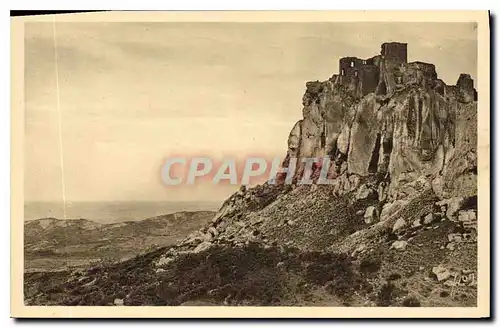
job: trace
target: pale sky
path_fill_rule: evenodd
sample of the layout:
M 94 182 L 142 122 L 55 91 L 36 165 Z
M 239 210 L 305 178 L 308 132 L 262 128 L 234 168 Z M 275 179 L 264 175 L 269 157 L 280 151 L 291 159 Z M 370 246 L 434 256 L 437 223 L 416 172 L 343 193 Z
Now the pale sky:
M 477 44 L 476 31 L 473 24 L 427 23 L 121 23 L 56 23 L 57 59 L 66 197 L 68 201 L 161 200 L 211 201 L 224 199 L 238 187 L 214 186 L 206 182 L 196 186 L 166 187 L 160 182 L 160 171 L 164 158 L 174 155 L 204 155 L 245 157 L 250 154 L 285 155 L 288 134 L 294 123 L 302 117 L 302 99 L 306 81 L 327 79 L 338 72 L 338 59 L 345 56 L 370 57 L 379 53 L 381 43 L 391 41 L 408 42 L 408 60 L 435 63 L 439 77 L 449 84 L 455 84 L 460 72 L 470 73 L 476 81 L 477 72 Z M 53 201 L 62 199 L 53 23 L 26 23 L 25 29 L 25 198 L 29 201 Z

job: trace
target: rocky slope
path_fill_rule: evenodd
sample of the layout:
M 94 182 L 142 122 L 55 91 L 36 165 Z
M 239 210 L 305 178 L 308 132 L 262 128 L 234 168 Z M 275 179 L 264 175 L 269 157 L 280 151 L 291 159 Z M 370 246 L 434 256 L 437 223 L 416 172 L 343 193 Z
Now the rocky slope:
M 476 306 L 475 274 L 477 266 L 475 231 L 477 204 L 477 98 L 470 75 L 461 74 L 456 85 L 449 86 L 437 77 L 434 65 L 420 62 L 407 63 L 406 44 L 388 43 L 382 45 L 381 54 L 365 60 L 349 56 L 340 60 L 340 73 L 323 82 L 307 82 L 303 101 L 303 117 L 290 131 L 287 156 L 282 166 L 290 168 L 294 157 L 299 159 L 292 184 L 286 184 L 283 176 L 278 177 L 276 184 L 267 183 L 248 189 L 243 187 L 225 202 L 209 224 L 177 244 L 119 264 L 82 271 L 26 277 L 29 286 L 42 279 L 49 282 L 30 297 L 32 304 L 168 305 L 224 304 L 231 305 L 428 306 Z M 323 168 L 319 161 L 312 168 L 313 184 L 300 184 L 305 167 L 302 158 L 331 158 L 330 166 Z M 334 183 L 317 184 L 322 168 Z

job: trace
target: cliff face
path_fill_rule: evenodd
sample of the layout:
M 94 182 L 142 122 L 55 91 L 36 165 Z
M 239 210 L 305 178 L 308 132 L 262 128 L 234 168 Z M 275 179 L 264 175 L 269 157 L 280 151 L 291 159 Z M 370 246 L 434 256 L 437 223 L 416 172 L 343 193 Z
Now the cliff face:
M 468 189 L 474 189 L 475 179 L 461 177 L 469 171 L 473 172 L 476 165 L 475 145 L 477 101 L 472 79 L 468 74 L 461 74 L 455 86 L 449 86 L 437 77 L 434 65 L 420 62 L 406 63 L 406 44 L 389 44 L 405 50 L 399 58 L 397 53 L 390 56 L 384 43 L 381 54 L 368 61 L 349 57 L 340 60 L 341 74 L 332 76 L 328 81 L 307 82 L 303 101 L 303 119 L 296 123 L 291 132 L 288 143 L 288 157 L 306 158 L 328 156 L 334 161 L 329 171 L 335 176 L 343 175 L 374 176 L 379 182 L 390 181 L 389 193 L 399 186 L 399 181 L 426 176 L 436 179 L 442 193 L 453 193 L 457 186 Z M 299 168 L 297 174 L 303 173 Z

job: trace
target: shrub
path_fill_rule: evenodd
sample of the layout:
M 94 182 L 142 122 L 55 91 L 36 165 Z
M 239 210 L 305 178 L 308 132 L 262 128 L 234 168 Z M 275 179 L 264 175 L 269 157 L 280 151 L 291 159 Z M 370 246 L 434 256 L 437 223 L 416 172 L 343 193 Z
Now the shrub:
M 397 273 L 391 273 L 387 279 L 391 281 L 397 280 L 401 278 L 401 274 Z
M 420 307 L 420 301 L 414 296 L 409 296 L 405 298 L 402 303 L 404 307 Z
M 389 281 L 383 285 L 377 295 L 377 299 L 376 304 L 379 306 L 387 307 L 387 306 L 391 305 L 394 296 L 395 290 L 395 285 L 391 282 Z
M 380 258 L 376 257 L 375 258 L 369 257 L 371 258 L 366 258 L 361 261 L 359 269 L 361 273 L 374 273 L 379 271 L 381 266 L 381 262 Z

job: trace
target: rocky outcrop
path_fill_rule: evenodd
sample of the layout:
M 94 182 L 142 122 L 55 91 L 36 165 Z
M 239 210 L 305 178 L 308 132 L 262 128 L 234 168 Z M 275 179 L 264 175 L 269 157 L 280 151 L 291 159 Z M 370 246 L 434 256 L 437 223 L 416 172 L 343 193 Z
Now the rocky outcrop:
M 303 102 L 303 118 L 294 125 L 289 135 L 287 156 L 282 166 L 287 167 L 291 158 L 299 158 L 292 185 L 279 176 L 276 184 L 268 183 L 247 189 L 243 187 L 223 204 L 210 225 L 189 237 L 179 245 L 181 251 L 193 251 L 201 242 L 205 246 L 229 241 L 237 246 L 253 240 L 267 243 L 292 244 L 299 248 L 323 250 L 331 247 L 348 253 L 388 232 L 407 241 L 414 236 L 407 235 L 444 219 L 456 222 L 458 213 L 466 209 L 475 209 L 477 190 L 476 119 L 477 99 L 472 80 L 468 74 L 461 74 L 455 85 L 449 86 L 439 79 L 434 64 L 419 62 L 407 62 L 406 44 L 398 43 L 383 44 L 381 54 L 365 60 L 352 57 L 341 58 L 339 65 L 340 73 L 325 81 L 307 82 Z M 332 184 L 301 185 L 299 181 L 304 170 L 303 158 L 318 158 L 327 157 L 331 160 L 327 172 Z M 312 179 L 316 184 L 322 166 L 314 165 Z M 399 242 L 392 248 L 406 250 L 406 244 Z M 470 216 L 461 213 L 462 219 Z
M 186 240 L 183 244 L 194 247 L 202 241 L 218 242 L 222 240 L 231 240 L 241 244 L 248 240 L 281 240 L 282 236 L 293 232 L 295 238 L 289 241 L 300 247 L 323 249 L 324 245 L 335 243 L 341 249 L 352 252 L 351 245 L 359 244 L 358 238 L 369 239 L 385 231 L 405 234 L 407 229 L 419 228 L 441 217 L 456 220 L 456 213 L 465 206 L 469 206 L 477 193 L 476 118 L 477 98 L 470 75 L 461 73 L 456 85 L 449 86 L 439 79 L 434 64 L 419 62 L 407 62 L 406 45 L 401 43 L 382 44 L 381 54 L 365 60 L 352 57 L 340 58 L 339 67 L 340 73 L 325 81 L 307 82 L 303 102 L 303 118 L 294 125 L 289 135 L 287 156 L 282 166 L 287 166 L 291 158 L 299 158 L 292 185 L 281 183 L 285 180 L 279 177 L 276 184 L 264 184 L 247 190 L 243 188 L 228 199 L 214 218 L 212 225 Z M 304 171 L 303 158 L 331 158 L 327 176 L 334 182 L 328 185 L 300 185 L 299 181 Z M 433 213 L 432 209 L 439 198 L 444 204 L 446 214 Z M 322 167 L 317 165 L 313 167 L 312 179 L 316 182 Z M 327 229 L 318 222 L 335 222 L 335 228 Z M 411 202 L 417 202 L 426 212 L 417 211 Z M 401 211 L 406 211 L 406 217 L 400 217 Z
M 288 154 L 300 158 L 329 156 L 332 161 L 332 170 L 338 175 L 374 176 L 380 181 L 390 181 L 387 191 L 389 196 L 404 183 L 424 177 L 431 177 L 437 193 L 443 197 L 452 197 L 456 191 L 467 189 L 467 195 L 475 194 L 477 158 L 476 151 L 476 128 L 477 96 L 470 74 L 461 74 L 455 86 L 449 86 L 439 79 L 434 64 L 419 62 L 407 63 L 406 44 L 390 43 L 382 45 L 382 53 L 365 61 L 351 56 L 340 59 L 340 73 L 323 82 L 307 82 L 303 101 L 303 119 L 296 124 L 290 133 Z M 366 88 L 376 76 L 377 80 L 376 87 Z M 303 174 L 299 168 L 296 174 Z M 366 71 L 374 71 L 370 76 Z

